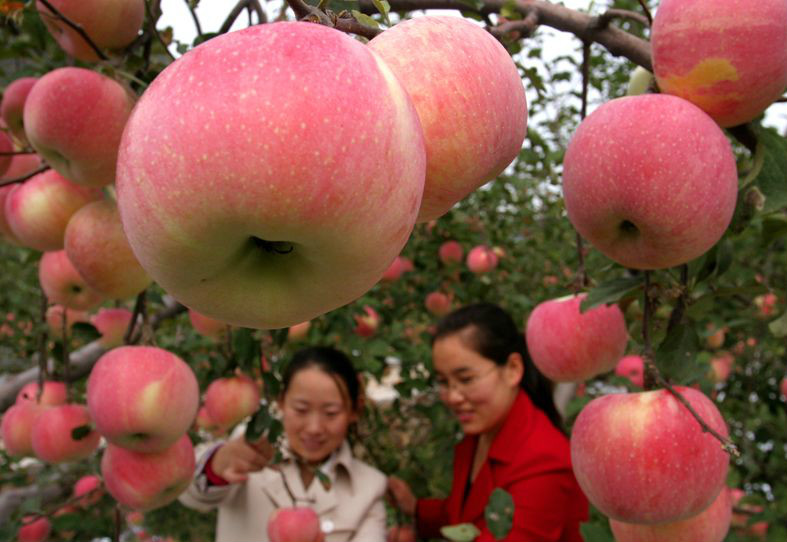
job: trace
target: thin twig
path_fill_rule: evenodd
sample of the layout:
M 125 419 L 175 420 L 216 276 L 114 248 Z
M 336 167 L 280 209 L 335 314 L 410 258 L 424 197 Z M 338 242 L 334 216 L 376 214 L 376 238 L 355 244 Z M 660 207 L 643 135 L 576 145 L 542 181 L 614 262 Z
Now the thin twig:
M 650 271 L 644 271 L 644 288 L 643 307 L 642 326 L 643 348 L 642 354 L 644 362 L 644 378 L 643 389 L 648 390 L 653 389 L 661 376 L 655 364 L 650 334 L 650 321 L 653 309 L 650 297 Z
M 145 7 L 146 11 L 149 21 L 150 30 L 160 43 L 164 49 L 165 52 L 173 61 L 176 60 L 174 56 L 170 51 L 167 45 L 163 40 L 155 25 L 158 18 L 154 18 L 150 8 L 149 0 L 145 0 Z
M 50 169 L 50 166 L 44 165 L 31 172 L 16 178 L 5 180 L 0 181 L 0 187 L 23 182 L 33 177 Z
M 590 75 L 590 42 L 584 40 L 583 45 L 583 61 L 581 69 L 582 81 L 581 100 L 580 119 L 583 121 L 587 113 L 587 107 L 588 91 Z M 578 264 L 576 277 L 574 287 L 575 294 L 589 286 L 589 280 L 585 264 L 584 255 L 584 245 L 583 240 L 578 230 L 576 233 L 576 243 L 578 259 Z
M 646 16 L 648 27 L 652 26 L 653 20 L 653 18 L 647 5 L 645 1 L 646 0 L 639 0 L 639 3 L 645 13 L 645 18 Z
M 39 387 L 36 402 L 40 402 L 40 399 L 43 392 L 44 382 L 48 377 L 47 356 L 48 330 L 46 320 L 46 315 L 48 307 L 48 300 L 46 295 L 42 288 L 40 288 L 41 297 L 40 314 L 39 355 L 39 366 L 38 383 Z
M 120 542 L 120 538 L 122 527 L 123 520 L 119 504 L 116 504 L 114 508 L 114 542 Z
M 636 21 L 645 26 L 650 26 L 650 20 L 645 16 L 636 12 L 622 9 L 610 9 L 597 17 L 594 22 L 598 29 L 606 28 L 615 19 L 627 19 Z
M 358 21 L 351 15 L 344 17 L 337 17 L 331 13 L 332 26 L 336 29 L 345 33 L 349 33 L 361 36 L 371 40 L 384 31 L 380 28 L 376 28 L 363 24 Z
M 267 17 L 259 1 L 260 0 L 249 0 L 248 5 L 249 9 L 253 10 L 257 15 L 258 20 L 257 24 L 262 24 L 267 23 Z
M 68 310 L 64 305 L 62 312 L 61 325 L 62 354 L 63 370 L 63 377 L 66 388 L 66 402 L 70 404 L 72 397 L 72 386 L 69 385 L 70 381 L 70 360 L 69 343 Z
M 108 60 L 108 57 L 104 53 L 89 36 L 81 25 L 75 23 L 66 17 L 47 0 L 39 0 L 51 13 L 43 15 L 50 16 L 54 16 L 63 21 L 68 26 L 77 32 L 88 44 L 94 51 L 100 60 Z
M 496 37 L 501 40 L 506 37 L 515 40 L 523 39 L 531 36 L 538 25 L 538 17 L 536 11 L 531 11 L 521 20 L 510 21 L 488 28 L 489 32 Z
M 683 264 L 681 267 L 681 275 L 680 280 L 681 284 L 680 289 L 680 293 L 675 305 L 671 313 L 667 328 L 667 334 L 682 322 L 687 304 L 688 294 L 688 264 Z
M 0 156 L 8 156 L 25 155 L 36 154 L 36 152 L 31 150 L 22 150 L 22 151 L 0 152 Z
M 236 20 L 247 6 L 250 0 L 239 0 L 230 12 L 222 24 L 217 34 L 223 34 L 229 32 L 229 31 Z
M 195 25 L 198 37 L 203 35 L 202 28 L 199 19 L 193 6 L 192 5 L 191 0 L 184 0 L 190 13 Z
M 136 299 L 132 315 L 132 317 L 124 334 L 123 341 L 125 345 L 133 344 L 132 338 L 134 338 L 138 319 L 144 307 L 145 303 L 146 290 L 139 293 Z

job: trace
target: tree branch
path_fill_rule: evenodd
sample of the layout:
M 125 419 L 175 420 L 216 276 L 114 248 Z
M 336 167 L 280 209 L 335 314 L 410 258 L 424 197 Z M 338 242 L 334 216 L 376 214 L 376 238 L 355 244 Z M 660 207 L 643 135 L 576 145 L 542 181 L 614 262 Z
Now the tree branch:
M 599 30 L 608 27 L 614 19 L 629 19 L 638 22 L 644 26 L 649 26 L 649 19 L 643 15 L 632 11 L 621 9 L 610 9 L 605 12 L 596 18 L 594 23 Z
M 50 166 L 44 165 L 29 173 L 19 177 L 0 181 L 0 187 L 23 182 L 37 175 L 50 169 Z
M 195 25 L 198 36 L 202 36 L 203 34 L 202 28 L 198 17 L 194 8 L 191 3 L 191 0 L 184 0 L 190 13 Z
M 47 0 L 39 0 L 51 13 L 42 15 L 53 16 L 63 21 L 68 26 L 78 33 L 88 44 L 94 51 L 100 60 L 108 60 L 108 58 L 89 36 L 81 25 L 75 23 L 66 17 Z
M 157 29 L 156 24 L 158 17 L 154 17 L 151 9 L 148 0 L 145 0 L 145 8 L 149 22 L 149 29 L 151 33 L 155 36 L 160 43 L 164 49 L 165 53 L 174 61 L 175 59 L 174 55 L 170 51 L 167 45 L 164 41 Z
M 508 21 L 487 29 L 490 33 L 500 40 L 507 37 L 513 40 L 523 39 L 531 36 L 538 26 L 538 17 L 536 11 L 531 11 L 522 20 Z

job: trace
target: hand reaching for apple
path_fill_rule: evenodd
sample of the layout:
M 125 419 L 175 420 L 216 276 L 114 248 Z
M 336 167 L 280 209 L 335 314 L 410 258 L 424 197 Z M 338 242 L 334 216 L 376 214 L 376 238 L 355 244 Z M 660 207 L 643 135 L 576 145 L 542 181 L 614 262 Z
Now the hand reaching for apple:
M 211 459 L 211 467 L 214 473 L 230 483 L 236 483 L 245 482 L 248 478 L 248 473 L 261 470 L 266 466 L 276 453 L 274 449 L 265 437 L 253 442 L 249 442 L 243 436 L 231 440 L 219 447 Z
M 393 504 L 409 516 L 415 516 L 417 500 L 408 484 L 403 480 L 394 476 L 389 476 L 388 481 L 388 487 L 389 493 L 393 498 Z

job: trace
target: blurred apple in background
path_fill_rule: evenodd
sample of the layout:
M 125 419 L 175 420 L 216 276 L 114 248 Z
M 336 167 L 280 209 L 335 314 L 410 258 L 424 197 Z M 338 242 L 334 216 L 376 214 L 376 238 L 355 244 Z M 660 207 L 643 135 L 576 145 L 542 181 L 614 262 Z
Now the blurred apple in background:
M 132 311 L 124 308 L 100 308 L 97 313 L 90 318 L 90 322 L 97 330 L 101 335 L 99 341 L 102 346 L 108 349 L 122 345 L 127 331 L 133 315 Z
M 622 377 L 628 378 L 635 386 L 642 387 L 644 386 L 644 361 L 642 357 L 637 355 L 629 355 L 620 359 L 615 368 L 615 374 Z
M 45 407 L 65 404 L 67 400 L 67 390 L 64 382 L 56 381 L 44 381 L 43 386 L 43 391 L 40 398 L 38 397 L 39 385 L 37 381 L 33 381 L 23 386 L 16 396 L 16 405 L 27 401 L 38 404 Z
M 498 264 L 499 259 L 496 253 L 486 245 L 479 245 L 471 249 L 466 258 L 466 263 L 470 271 L 477 274 L 481 274 L 486 273 L 494 269 Z
M 372 307 L 364 306 L 363 309 L 366 314 L 360 315 L 353 315 L 356 322 L 356 326 L 353 331 L 359 336 L 367 338 L 373 336 L 376 332 L 380 324 L 380 316 Z
M 97 449 L 100 437 L 98 433 L 92 429 L 92 422 L 87 407 L 80 404 L 66 404 L 48 408 L 43 411 L 34 423 L 31 435 L 31 439 L 34 453 L 39 459 L 51 463 L 57 463 L 82 460 L 87 458 Z M 72 433 L 75 429 L 84 427 L 86 434 L 76 439 Z
M 425 307 L 430 313 L 436 316 L 442 316 L 448 314 L 452 309 L 452 303 L 449 296 L 441 292 L 430 292 L 425 299 Z
M 46 316 L 46 320 L 50 336 L 58 340 L 62 339 L 63 329 L 63 320 L 65 314 L 65 322 L 69 333 L 71 328 L 75 323 L 82 322 L 90 322 L 90 317 L 86 311 L 76 310 L 66 308 L 61 305 L 52 305 L 47 309 Z
M 211 419 L 222 428 L 230 428 L 258 410 L 260 406 L 260 388 L 252 379 L 244 375 L 232 377 L 220 378 L 210 383 L 205 393 L 204 405 Z
M 309 330 L 311 326 L 311 321 L 306 321 L 295 325 L 290 327 L 288 331 L 287 337 L 288 341 L 296 342 L 305 339 L 308 335 Z
M 446 265 L 451 265 L 461 263 L 464 256 L 464 250 L 461 244 L 454 240 L 449 240 L 440 245 L 439 252 L 439 257 L 442 263 Z
M 388 282 L 392 282 L 398 280 L 406 272 L 414 270 L 412 261 L 405 257 L 397 256 L 381 277 L 381 281 Z
M 33 425 L 46 408 L 31 401 L 22 401 L 11 406 L 3 414 L 0 432 L 5 450 L 10 456 L 28 456 L 33 455 L 32 440 L 32 431 Z
M 81 277 L 68 258 L 64 250 L 57 251 L 44 253 L 39 263 L 39 279 L 41 286 L 49 301 L 76 310 L 87 310 L 103 302 L 103 296 L 90 288 Z
M 200 313 L 193 309 L 189 309 L 188 312 L 190 322 L 195 330 L 203 336 L 217 340 L 222 338 L 226 334 L 228 325 L 221 321 L 209 317 Z
M 22 521 L 22 525 L 17 534 L 17 542 L 42 542 L 46 541 L 51 533 L 52 527 L 50 520 L 45 517 L 29 516 L 25 516 Z
M 20 145 L 25 146 L 27 143 L 23 120 L 23 115 L 24 105 L 28 95 L 33 86 L 39 79 L 35 77 L 22 77 L 15 80 L 8 84 L 3 92 L 2 99 L 0 103 L 0 117 L 5 123 L 14 138 Z

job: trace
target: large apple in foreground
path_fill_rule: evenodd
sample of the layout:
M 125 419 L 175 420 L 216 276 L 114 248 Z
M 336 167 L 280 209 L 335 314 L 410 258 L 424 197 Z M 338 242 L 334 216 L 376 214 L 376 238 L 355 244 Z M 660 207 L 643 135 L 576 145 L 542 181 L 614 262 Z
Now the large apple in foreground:
M 544 375 L 555 381 L 576 381 L 585 380 L 613 369 L 625 353 L 628 335 L 623 313 L 617 305 L 602 305 L 582 313 L 580 307 L 587 294 L 580 294 L 542 302 L 531 312 L 526 324 L 526 335 L 528 350 L 534 363 Z
M 631 269 L 660 269 L 683 264 L 703 254 L 720 239 L 730 222 L 735 208 L 738 186 L 736 163 L 728 140 L 716 123 L 696 106 L 675 96 L 650 94 L 615 99 L 599 107 L 580 124 L 567 149 L 564 162 L 563 189 L 568 217 L 579 233 L 609 258 Z
M 26 134 L 31 145 L 57 172 L 75 183 L 93 186 L 104 186 L 114 182 L 118 148 L 124 127 L 134 103 L 133 95 L 118 82 L 91 70 L 73 67 L 66 67 L 54 70 L 41 77 L 28 95 L 24 110 L 24 119 Z
M 526 133 L 527 111 L 525 92 L 517 67 L 504 47 L 490 34 L 479 25 L 459 17 L 425 16 L 398 23 L 369 42 L 369 47 L 381 56 L 399 79 L 412 98 L 423 126 L 427 157 L 427 177 L 418 222 L 425 222 L 443 215 L 457 202 L 482 185 L 498 176 L 518 155 Z
M 772 103 L 781 96 L 787 86 L 787 24 L 787 2 L 779 0 L 661 0 L 652 25 L 652 51 L 654 72 L 661 92 L 681 97 L 699 106 L 724 128 L 748 122 L 759 115 Z
M 276 509 L 269 517 L 267 525 L 267 534 L 271 542 L 320 542 L 324 540 L 324 534 L 321 530 L 320 520 L 315 510 L 309 507 L 290 507 Z
M 39 78 L 34 77 L 23 77 L 13 81 L 5 88 L 0 105 L 0 117 L 6 124 L 13 137 L 20 143 L 25 144 L 27 140 L 26 139 L 23 121 L 23 112 L 26 99 L 30 91 Z
M 697 515 L 674 522 L 649 525 L 626 523 L 610 519 L 610 526 L 617 542 L 722 542 L 729 530 L 732 516 L 732 505 L 730 491 L 725 487 L 711 505 Z
M 141 452 L 158 452 L 170 446 L 186 432 L 195 419 L 199 405 L 199 385 L 191 368 L 176 355 L 160 348 L 144 346 L 124 346 L 113 349 L 102 356 L 92 369 L 87 384 L 87 403 L 97 431 L 113 444 Z
M 184 304 L 204 314 L 235 325 L 258 328 L 279 328 L 299 323 L 350 302 L 374 286 L 408 240 L 420 206 L 425 170 L 423 137 L 415 108 L 396 78 L 368 47 L 336 30 L 306 22 L 283 22 L 255 26 L 213 38 L 183 55 L 160 74 L 141 97 L 124 132 L 117 170 L 118 202 L 125 231 L 139 261 L 157 283 Z
M 39 279 L 41 286 L 49 301 L 76 310 L 86 310 L 98 305 L 104 298 L 88 286 L 68 258 L 64 250 L 43 253 L 39 265 Z
M 583 408 L 572 427 L 571 452 L 572 466 L 578 482 L 591 503 L 609 518 L 624 522 L 650 524 L 678 521 L 699 513 L 712 503 L 724 486 L 730 459 L 717 439 L 704 431 L 689 411 L 667 389 L 643 392 L 605 395 L 592 401 Z M 702 393 L 692 388 L 675 387 L 711 428 L 726 437 L 728 433 L 725 422 L 715 405 Z

